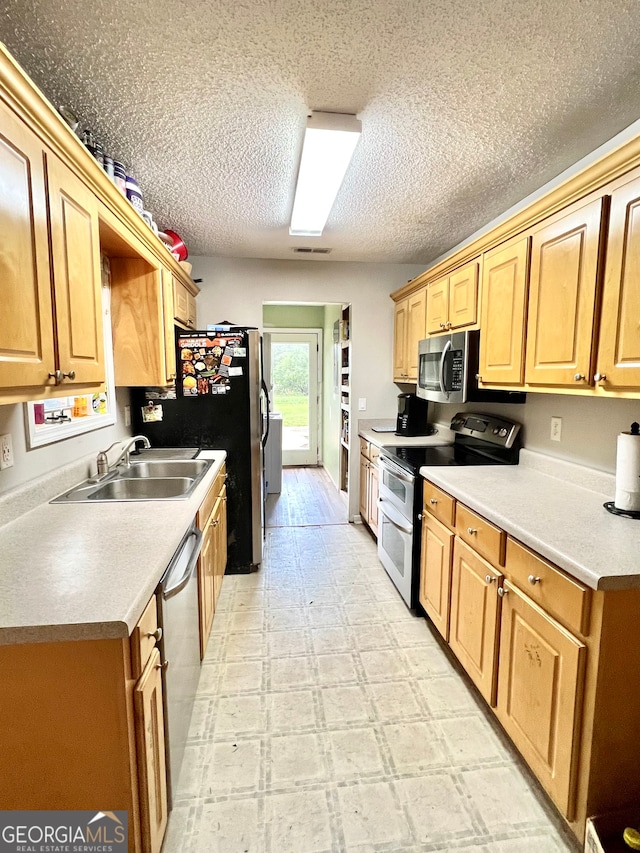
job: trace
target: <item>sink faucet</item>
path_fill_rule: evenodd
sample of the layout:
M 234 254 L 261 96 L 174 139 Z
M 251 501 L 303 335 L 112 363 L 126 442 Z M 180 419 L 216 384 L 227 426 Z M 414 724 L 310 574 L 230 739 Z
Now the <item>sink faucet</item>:
M 139 441 L 143 442 L 145 448 L 150 448 L 150 440 L 145 436 L 141 435 L 137 435 L 127 440 L 116 461 L 110 467 L 108 461 L 108 453 L 117 445 L 122 443 L 119 441 L 114 442 L 107 450 L 99 452 L 97 456 L 97 477 L 100 478 L 107 475 L 111 470 L 119 465 L 124 460 L 126 468 L 130 466 L 130 455 L 131 451 Z

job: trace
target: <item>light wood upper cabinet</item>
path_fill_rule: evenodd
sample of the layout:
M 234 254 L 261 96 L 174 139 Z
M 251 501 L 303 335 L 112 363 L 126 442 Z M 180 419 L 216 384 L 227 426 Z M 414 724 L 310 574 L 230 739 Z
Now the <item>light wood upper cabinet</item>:
M 174 304 L 174 277 L 167 269 L 163 268 L 162 273 L 163 301 L 164 345 L 164 356 L 165 380 L 167 384 L 171 383 L 176 377 L 176 352 L 175 325 L 172 316 Z
M 595 314 L 602 240 L 604 198 L 599 198 L 583 206 L 575 205 L 542 225 L 533 233 L 525 382 L 535 385 L 585 387 L 591 382 L 592 353 L 595 327 Z
M 173 299 L 174 317 L 176 321 L 191 328 L 195 328 L 197 323 L 196 308 L 196 299 L 189 291 L 185 285 L 172 275 L 173 285 Z
M 633 179 L 614 190 L 611 197 L 611 207 L 602 310 L 596 369 L 594 378 L 605 390 L 629 387 L 640 388 L 640 176 L 636 170 Z
M 483 271 L 479 365 L 480 385 L 520 385 L 524 382 L 525 329 L 529 275 L 530 236 L 521 237 L 485 254 L 483 258 Z
M 0 223 L 4 237 L 0 255 L 0 278 L 7 321 L 0 330 L 0 393 L 3 400 L 15 393 L 15 400 L 41 398 L 53 387 L 70 388 L 100 386 L 105 378 L 97 201 L 87 187 L 0 101 Z
M 449 623 L 452 557 L 454 533 L 435 519 L 423 514 L 419 600 L 434 625 L 445 640 L 449 641 Z
M 0 100 L 0 229 L 3 236 L 0 246 L 0 276 L 3 321 L 0 325 L 0 388 L 7 389 L 23 386 L 42 386 L 55 383 L 48 377 L 55 369 L 51 292 L 48 246 L 48 232 L 42 146 L 21 121 Z
M 408 304 L 408 298 L 396 303 L 394 307 L 394 350 L 393 377 L 394 381 L 400 382 L 407 381 L 408 372 L 407 368 L 406 349 Z
M 72 380 L 80 384 L 101 383 L 105 378 L 101 292 L 100 251 L 98 221 L 98 202 L 93 193 L 53 154 L 47 157 L 47 177 L 49 201 L 57 341 L 59 366 L 65 377 L 65 382 Z
M 430 334 L 443 332 L 446 329 L 449 318 L 449 278 L 446 277 L 430 284 L 427 289 L 427 332 Z
M 499 601 L 497 589 L 502 580 L 502 575 L 456 536 L 452 569 L 450 626 L 449 631 L 449 645 L 487 702 L 495 705 L 495 693 L 499 623 Z
M 586 647 L 507 581 L 504 585 L 498 690 L 497 715 L 505 729 L 563 814 L 572 817 L 584 665 L 586 658 Z
M 425 313 L 426 309 L 426 288 L 422 288 L 400 302 L 395 304 L 394 315 L 394 372 L 393 377 L 395 382 L 416 382 L 418 373 L 418 343 L 425 337 L 426 331 Z

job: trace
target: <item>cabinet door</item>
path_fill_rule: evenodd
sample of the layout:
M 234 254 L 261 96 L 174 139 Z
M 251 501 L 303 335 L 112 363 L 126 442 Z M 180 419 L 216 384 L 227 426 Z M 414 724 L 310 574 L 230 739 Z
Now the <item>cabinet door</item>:
M 159 853 L 161 848 L 166 828 L 168 811 L 166 763 L 160 657 L 157 647 L 152 653 L 147 665 L 134 690 L 134 703 L 135 709 L 142 839 L 143 850 L 147 853 Z
M 614 389 L 624 387 L 640 388 L 640 177 L 636 177 L 612 193 L 608 246 L 597 362 L 597 374 L 604 375 L 601 387 Z
M 406 365 L 409 380 L 416 382 L 418 375 L 418 342 L 426 337 L 426 287 L 416 293 L 409 296 L 407 301 L 408 307 L 406 345 Z
M 499 602 L 497 590 L 503 576 L 456 536 L 452 570 L 450 628 L 449 644 L 461 663 L 488 703 L 494 706 L 495 700 Z
M 370 462 L 369 469 L 369 494 L 368 498 L 369 506 L 369 526 L 373 533 L 377 536 L 378 528 L 378 510 L 379 488 L 379 478 L 377 465 Z
M 212 524 L 213 514 L 209 520 L 204 531 L 203 543 L 198 562 L 198 585 L 200 624 L 200 643 L 201 659 L 204 659 L 213 621 L 215 606 L 215 564 L 216 542 L 216 529 Z
M 164 345 L 164 366 L 165 380 L 166 384 L 170 384 L 176 377 L 176 361 L 175 330 L 173 304 L 174 297 L 173 278 L 172 274 L 167 270 L 163 268 L 162 273 L 163 303 Z
M 531 278 L 527 334 L 526 383 L 540 385 L 586 387 L 591 381 L 592 351 L 594 332 L 596 293 L 598 285 L 603 206 L 604 200 L 600 198 L 559 218 L 533 233 L 531 268 Z
M 368 523 L 369 519 L 369 463 L 365 456 L 361 454 L 360 457 L 359 495 L 359 511 L 363 522 Z
M 187 326 L 189 318 L 189 294 L 185 286 L 179 280 L 172 276 L 173 283 L 174 305 L 174 318 Z
M 406 338 L 408 330 L 408 300 L 406 298 L 400 302 L 396 303 L 394 309 L 394 352 L 393 375 L 394 381 L 398 381 L 402 382 L 407 381 L 408 376 L 406 358 Z
M 214 610 L 220 593 L 227 560 L 227 539 L 226 516 L 226 487 L 221 494 L 215 508 L 213 522 L 215 529 L 214 588 Z
M 48 184 L 57 344 L 58 348 L 58 365 L 63 374 L 75 373 L 75 379 L 65 377 L 63 384 L 99 384 L 105 380 L 103 319 L 101 301 L 101 278 L 97 198 L 66 166 L 53 155 L 47 155 L 47 180 Z
M 465 326 L 475 324 L 477 319 L 478 278 L 479 266 L 478 261 L 472 261 L 449 276 L 449 307 L 448 318 L 449 328 L 455 329 Z
M 529 272 L 529 259 L 530 237 L 526 236 L 484 255 L 483 264 L 483 274 L 479 368 L 482 385 L 506 384 L 521 385 L 524 379 L 525 325 Z
M 502 612 L 497 714 L 505 729 L 560 810 L 568 819 L 572 819 L 574 785 L 576 768 L 584 666 L 586 658 L 586 647 L 513 586 L 505 582 Z
M 445 640 L 449 641 L 449 624 L 452 554 L 454 534 L 436 520 L 425 514 L 423 520 L 421 550 L 421 563 L 419 600 L 433 623 Z
M 448 314 L 449 310 L 449 278 L 447 277 L 429 284 L 427 290 L 426 308 L 427 318 L 427 331 L 429 334 L 442 332 L 446 329 L 449 318 Z
M 54 383 L 49 374 L 55 372 L 55 364 L 48 243 L 48 233 L 42 147 L 22 122 L 0 100 L 0 230 L 2 237 L 0 248 L 0 285 L 2 296 L 2 322 L 0 326 L 0 389 L 10 389 L 21 386 L 42 386 Z

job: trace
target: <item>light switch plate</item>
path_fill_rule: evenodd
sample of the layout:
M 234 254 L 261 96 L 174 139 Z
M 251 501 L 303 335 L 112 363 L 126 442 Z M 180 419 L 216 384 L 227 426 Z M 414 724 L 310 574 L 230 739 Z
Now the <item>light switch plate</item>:
M 367 403 L 366 398 L 358 398 L 358 411 L 366 411 L 366 409 Z
M 554 441 L 561 441 L 562 425 L 562 417 L 551 417 L 551 422 L 550 439 Z
M 124 423 L 125 427 L 131 426 L 131 406 L 127 404 L 124 408 Z

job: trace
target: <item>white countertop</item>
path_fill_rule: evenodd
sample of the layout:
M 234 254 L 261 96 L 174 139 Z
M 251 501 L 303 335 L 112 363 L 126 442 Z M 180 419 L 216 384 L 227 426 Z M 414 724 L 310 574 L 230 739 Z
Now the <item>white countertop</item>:
M 421 467 L 420 474 L 521 542 L 593 589 L 614 590 L 640 588 L 640 521 L 614 516 L 604 509 L 603 502 L 613 500 L 615 477 L 588 469 L 578 470 L 579 466 L 522 450 L 519 466 Z
M 189 499 L 148 501 L 52 504 L 43 503 L 0 528 L 0 644 L 125 637 L 129 636 L 189 526 L 226 457 L 224 451 L 203 451 L 198 458 L 214 459 L 214 463 Z
M 410 437 L 397 436 L 392 432 L 374 432 L 373 427 L 379 427 L 395 426 L 395 420 L 389 419 L 372 419 L 364 420 L 360 419 L 358 423 L 358 435 L 378 447 L 407 447 L 435 446 L 453 443 L 455 434 L 450 429 L 440 424 L 435 425 L 438 431 L 436 435 L 429 435 Z

